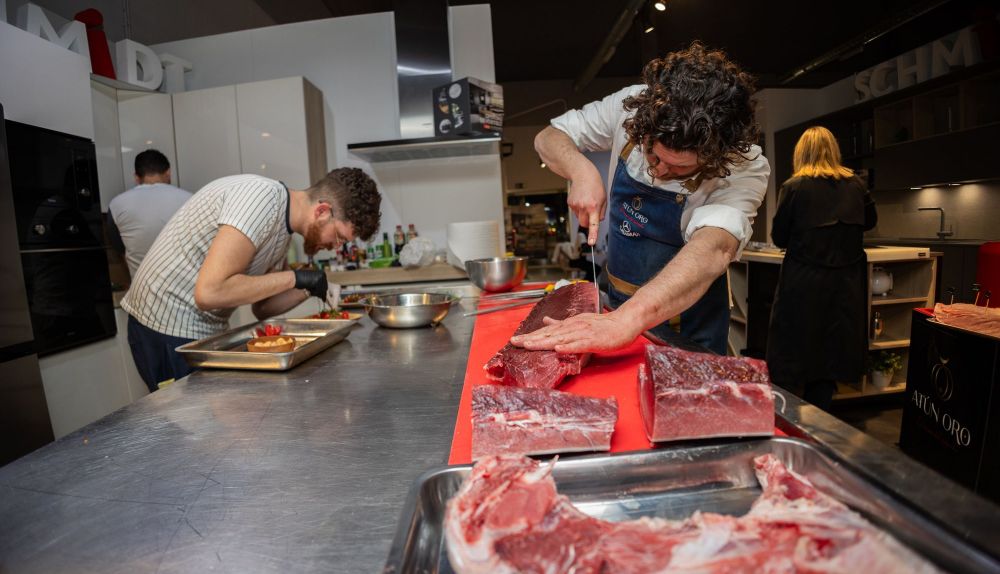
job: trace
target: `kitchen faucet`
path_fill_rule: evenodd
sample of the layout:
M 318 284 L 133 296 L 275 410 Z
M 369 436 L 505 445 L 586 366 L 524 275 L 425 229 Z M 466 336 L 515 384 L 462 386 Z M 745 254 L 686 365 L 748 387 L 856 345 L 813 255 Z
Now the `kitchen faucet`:
M 939 207 L 918 207 L 918 211 L 940 211 L 940 219 L 939 230 L 937 233 L 938 237 L 943 240 L 948 237 L 953 235 L 952 226 L 949 226 L 949 230 L 945 231 L 944 225 L 945 219 L 945 212 L 943 208 Z

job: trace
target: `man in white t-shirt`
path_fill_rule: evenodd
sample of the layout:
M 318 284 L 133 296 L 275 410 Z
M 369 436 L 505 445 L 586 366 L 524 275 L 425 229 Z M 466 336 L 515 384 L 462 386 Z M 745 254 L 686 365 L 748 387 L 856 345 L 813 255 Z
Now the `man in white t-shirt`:
M 192 370 L 174 350 L 179 345 L 225 331 L 234 308 L 250 303 L 256 317 L 263 319 L 286 312 L 311 296 L 326 298 L 328 286 L 324 271 L 287 269 L 286 255 L 293 232 L 303 235 L 305 252 L 311 255 L 322 249 L 335 249 L 356 237 L 370 238 L 379 228 L 381 198 L 373 181 L 358 168 L 336 168 L 306 190 L 290 190 L 279 181 L 255 175 L 235 175 L 212 181 L 192 196 L 166 225 L 144 259 L 121 305 L 128 314 L 128 340 L 138 371 L 152 392 L 160 382 L 184 376 Z
M 770 167 L 756 143 L 759 136 L 752 99 L 753 81 L 721 52 L 709 50 L 697 42 L 686 49 L 649 62 L 643 72 L 644 85 L 631 86 L 558 117 L 535 138 L 536 150 L 549 168 L 571 181 L 568 205 L 589 230 L 588 243 L 596 243 L 600 220 L 609 217 L 607 261 L 602 278 L 607 280 L 608 302 L 614 311 L 603 314 L 582 314 L 512 339 L 511 343 L 531 349 L 554 349 L 560 352 L 589 352 L 622 348 L 647 330 L 664 340 L 691 340 L 720 354 L 725 353 L 730 311 L 725 272 L 750 238 L 753 220 L 765 193 Z M 598 169 L 582 152 L 611 150 L 607 192 Z
M 109 219 L 112 242 L 119 250 L 124 252 L 130 275 L 134 278 L 140 264 L 159 233 L 173 215 L 191 196 L 189 192 L 171 185 L 171 169 L 169 161 L 164 154 L 153 148 L 137 154 L 134 162 L 136 187 L 113 198 L 109 205 Z

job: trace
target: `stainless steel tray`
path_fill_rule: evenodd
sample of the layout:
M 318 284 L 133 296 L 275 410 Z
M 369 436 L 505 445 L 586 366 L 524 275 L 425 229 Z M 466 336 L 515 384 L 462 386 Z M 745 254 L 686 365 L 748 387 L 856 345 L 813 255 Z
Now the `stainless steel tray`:
M 553 473 L 559 492 L 568 496 L 577 507 L 588 514 L 605 520 L 618 521 L 650 516 L 682 520 L 698 510 L 734 515 L 744 515 L 761 492 L 751 464 L 754 457 L 771 452 L 795 472 L 806 476 L 816 487 L 840 500 L 948 572 L 1000 572 L 1000 560 L 972 546 L 853 469 L 849 463 L 823 448 L 790 437 L 706 443 L 634 453 L 577 457 L 558 460 Z M 432 470 L 422 475 L 411 487 L 383 573 L 450 573 L 443 535 L 444 508 L 472 467 L 465 465 Z
M 358 319 L 269 319 L 269 320 L 246 325 L 175 348 L 191 366 L 201 368 L 239 369 L 284 371 L 288 370 L 345 339 Z M 295 337 L 297 344 L 294 350 L 282 353 L 254 353 L 246 351 L 246 343 L 254 337 L 254 329 L 266 323 L 282 327 L 282 334 Z

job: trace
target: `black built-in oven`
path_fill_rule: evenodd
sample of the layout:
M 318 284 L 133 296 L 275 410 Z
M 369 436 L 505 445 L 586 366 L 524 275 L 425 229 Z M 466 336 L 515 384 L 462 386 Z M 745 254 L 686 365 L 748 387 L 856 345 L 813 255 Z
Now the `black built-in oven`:
M 116 331 L 97 179 L 96 152 L 91 140 L 7 120 L 6 128 L 18 241 L 36 347 L 39 355 L 45 355 L 114 336 Z

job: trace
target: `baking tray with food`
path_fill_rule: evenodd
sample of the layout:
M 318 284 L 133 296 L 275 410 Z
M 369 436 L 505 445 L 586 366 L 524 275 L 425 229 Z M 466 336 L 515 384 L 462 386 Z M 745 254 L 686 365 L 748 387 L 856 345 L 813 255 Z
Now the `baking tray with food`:
M 652 451 L 575 457 L 555 461 L 552 472 L 559 494 L 566 495 L 575 507 L 587 515 L 607 521 L 618 522 L 648 517 L 682 521 L 698 511 L 734 516 L 745 515 L 763 492 L 754 471 L 754 458 L 770 454 L 788 468 L 812 483 L 818 490 L 850 508 L 937 567 L 949 572 L 983 572 L 1000 570 L 998 560 L 960 538 L 861 473 L 847 461 L 823 447 L 796 439 L 776 438 L 690 443 Z M 464 465 L 431 470 L 417 479 L 408 494 L 383 573 L 455 573 L 447 557 L 445 515 L 448 502 L 456 495 L 473 467 Z
M 203 368 L 237 369 L 282 371 L 290 369 L 345 339 L 360 316 L 356 318 L 344 319 L 274 319 L 241 326 L 222 333 L 177 347 L 177 351 L 192 367 Z M 247 344 L 256 339 L 276 336 L 294 338 L 294 349 L 282 352 L 267 352 L 262 347 L 250 352 Z

